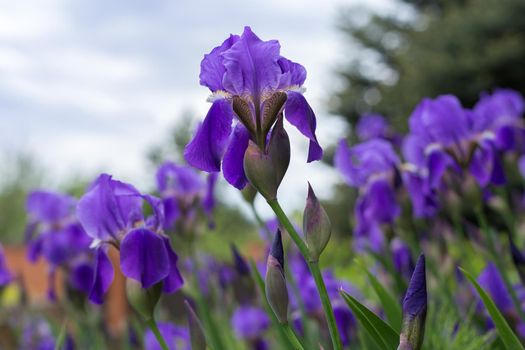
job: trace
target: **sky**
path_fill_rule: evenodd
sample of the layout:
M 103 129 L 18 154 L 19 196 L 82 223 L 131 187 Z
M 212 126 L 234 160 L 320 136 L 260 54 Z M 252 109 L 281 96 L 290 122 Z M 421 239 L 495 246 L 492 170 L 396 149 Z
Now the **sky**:
M 203 55 L 219 44 L 231 33 L 241 34 L 245 25 L 249 25 L 262 40 L 277 39 L 281 42 L 281 55 L 305 65 L 308 72 L 305 95 L 318 116 L 318 138 L 322 145 L 335 144 L 347 129 L 341 120 L 327 113 L 327 99 L 338 83 L 334 71 L 352 52 L 336 27 L 338 15 L 350 5 L 378 11 L 394 10 L 392 0 L 348 1 L 334 0 L 312 1 L 291 0 L 237 1 L 229 0 L 155 1 L 122 0 L 106 1 L 24 0 L 16 1 L 0 0 L 0 154 L 23 152 L 32 153 L 56 184 L 72 175 L 107 172 L 122 180 L 136 184 L 142 190 L 150 189 L 154 183 L 154 169 L 149 168 L 146 155 L 151 147 L 166 141 L 173 126 L 186 110 L 196 115 L 195 124 L 204 117 L 210 105 L 205 101 L 210 93 L 208 89 L 199 85 L 199 66 Z M 279 192 L 285 206 L 295 210 L 303 205 L 306 194 L 306 181 L 310 181 L 320 197 L 329 196 L 332 185 L 341 180 L 334 170 L 319 163 L 305 164 L 308 142 L 289 125 L 287 129 L 292 138 L 292 163 Z M 241 196 L 233 189 L 224 189 L 234 200 Z

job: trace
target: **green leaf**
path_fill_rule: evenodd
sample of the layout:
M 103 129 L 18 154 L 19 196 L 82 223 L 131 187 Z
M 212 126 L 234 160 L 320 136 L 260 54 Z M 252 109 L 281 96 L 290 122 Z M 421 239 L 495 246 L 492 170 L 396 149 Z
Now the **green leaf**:
M 399 344 L 399 334 L 389 325 L 371 311 L 350 295 L 342 290 L 340 292 L 345 301 L 352 310 L 355 316 L 379 347 L 380 349 L 389 350 L 396 350 Z
M 507 350 L 523 350 L 524 348 L 515 334 L 503 316 L 500 312 L 492 299 L 470 274 L 464 269 L 460 268 L 463 273 L 476 289 L 489 313 L 493 321 L 498 334 L 504 345 Z
M 55 344 L 55 350 L 60 350 L 65 341 L 66 335 L 66 322 L 65 320 L 62 324 L 60 331 Z
M 385 289 L 375 276 L 369 272 L 367 268 L 358 260 L 356 259 L 357 264 L 361 267 L 366 274 L 375 292 L 379 298 L 382 306 L 385 312 L 386 317 L 388 320 L 392 328 L 397 332 L 401 332 L 402 318 L 402 311 L 401 307 L 399 303 L 393 295 Z

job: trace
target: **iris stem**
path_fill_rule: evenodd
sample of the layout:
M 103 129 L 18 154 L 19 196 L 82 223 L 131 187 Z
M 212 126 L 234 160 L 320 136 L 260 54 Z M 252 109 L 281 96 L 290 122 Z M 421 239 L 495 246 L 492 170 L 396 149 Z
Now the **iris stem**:
M 284 331 L 287 335 L 288 339 L 292 342 L 293 348 L 296 350 L 304 350 L 304 348 L 300 342 L 292 328 L 290 327 L 289 323 L 284 323 L 286 324 L 281 324 L 281 326 Z
M 333 310 L 319 266 L 317 261 L 311 261 L 309 250 L 305 243 L 295 229 L 281 207 L 277 199 L 272 199 L 267 201 L 281 223 L 297 246 L 306 261 L 311 272 L 317 287 L 327 322 L 334 350 L 343 350 Z
M 146 320 L 146 322 L 150 329 L 151 329 L 160 345 L 163 350 L 169 350 L 169 348 L 167 344 L 161 334 L 159 330 L 156 322 L 153 317 L 148 320 Z

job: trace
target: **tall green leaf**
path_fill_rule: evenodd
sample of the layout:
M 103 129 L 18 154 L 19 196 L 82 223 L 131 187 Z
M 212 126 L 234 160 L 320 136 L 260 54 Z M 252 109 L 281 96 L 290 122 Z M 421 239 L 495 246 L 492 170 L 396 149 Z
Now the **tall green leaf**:
M 388 350 L 396 350 L 399 344 L 399 334 L 389 325 L 371 311 L 350 295 L 342 290 L 340 292 L 345 301 L 352 310 L 355 316 L 379 347 L 379 349 Z
M 55 343 L 55 350 L 60 350 L 62 347 L 65 341 L 66 337 L 66 322 L 65 320 L 62 324 L 60 331 Z
M 524 350 L 523 346 L 503 316 L 500 312 L 492 299 L 470 274 L 464 269 L 460 268 L 463 273 L 476 289 L 489 313 L 493 321 L 498 334 L 504 345 L 507 350 Z
M 401 332 L 402 318 L 402 310 L 400 304 L 392 294 L 386 290 L 376 277 L 368 271 L 368 269 L 358 260 L 356 260 L 357 264 L 361 267 L 366 274 L 375 292 L 379 298 L 382 306 L 385 312 L 386 317 L 388 320 L 392 328 L 397 332 Z

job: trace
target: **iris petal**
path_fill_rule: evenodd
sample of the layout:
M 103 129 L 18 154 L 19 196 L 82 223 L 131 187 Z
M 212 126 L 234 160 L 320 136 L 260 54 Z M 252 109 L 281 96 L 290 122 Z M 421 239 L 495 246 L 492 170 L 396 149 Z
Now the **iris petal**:
M 288 97 L 285 106 L 285 118 L 293 125 L 305 136 L 310 139 L 309 152 L 307 161 L 309 162 L 321 159 L 323 154 L 322 148 L 320 146 L 315 135 L 316 127 L 316 117 L 311 107 L 301 93 L 293 91 L 288 91 Z
M 114 271 L 113 266 L 106 253 L 102 248 L 98 248 L 95 255 L 95 260 L 93 282 L 89 295 L 89 300 L 97 304 L 102 304 L 104 295 L 108 290 L 113 280 L 114 276 Z
M 245 187 L 247 183 L 247 179 L 244 171 L 243 162 L 245 152 L 248 146 L 249 138 L 249 134 L 247 129 L 240 123 L 236 125 L 236 126 L 233 132 L 230 143 L 224 157 L 222 168 L 225 179 L 236 188 L 241 189 Z
M 169 275 L 170 269 L 169 257 L 163 240 L 161 236 L 147 229 L 140 228 L 130 231 L 123 240 L 120 247 L 120 259 L 121 269 L 124 275 L 137 281 L 141 282 L 143 288 L 149 288 Z
M 186 147 L 184 153 L 184 157 L 189 164 L 201 170 L 209 172 L 216 172 L 220 171 L 221 160 L 227 144 L 228 139 L 231 133 L 231 126 L 233 115 L 233 111 L 231 105 L 227 100 L 222 99 L 214 102 L 203 122 L 198 129 L 196 134 L 192 140 Z

